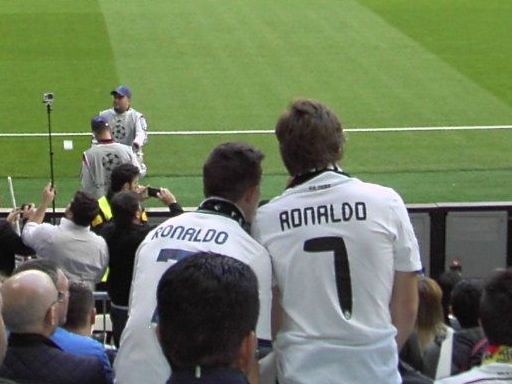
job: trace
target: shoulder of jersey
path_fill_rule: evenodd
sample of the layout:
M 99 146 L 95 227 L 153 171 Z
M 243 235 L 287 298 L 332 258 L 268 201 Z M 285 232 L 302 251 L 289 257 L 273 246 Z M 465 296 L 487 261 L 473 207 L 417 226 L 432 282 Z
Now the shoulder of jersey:
M 136 118 L 139 118 L 144 117 L 143 114 L 132 107 L 130 107 L 130 109 L 126 112 L 131 115 L 132 115 Z
M 386 200 L 402 200 L 398 193 L 394 189 L 377 184 L 365 182 L 353 177 L 342 180 L 338 184 L 336 175 L 333 177 L 329 177 L 323 180 L 323 184 L 327 183 L 331 180 L 335 180 L 335 184 L 331 186 L 334 187 L 342 185 L 348 182 L 347 186 L 357 190 L 358 195 L 365 196 L 377 200 L 381 199 Z M 272 211 L 281 204 L 288 206 L 290 201 L 296 195 L 313 191 L 314 184 L 306 183 L 296 187 L 284 190 L 279 196 L 275 197 L 265 204 L 258 208 L 258 213 L 264 213 L 269 210 Z M 316 184 L 322 184 L 322 182 Z M 322 187 L 320 190 L 324 190 Z
M 368 196 L 375 198 L 375 199 L 398 200 L 402 201 L 400 195 L 392 188 L 377 184 L 365 182 L 360 182 L 361 192 L 366 194 Z
M 265 248 L 260 244 L 248 233 L 235 221 L 229 218 L 215 215 L 204 214 L 209 216 L 213 219 L 222 220 L 222 226 L 218 225 L 218 229 L 222 229 L 231 231 L 232 230 L 236 231 L 236 235 L 246 240 L 252 244 L 256 247 L 266 252 Z M 195 211 L 182 213 L 181 215 L 170 218 L 160 224 L 148 233 L 144 241 L 150 241 L 154 233 L 158 228 L 172 224 L 186 225 L 190 218 L 192 222 L 198 219 L 198 215 L 203 215 L 202 213 L 198 213 Z
M 110 116 L 116 113 L 114 112 L 113 108 L 109 108 L 111 109 L 107 109 L 100 112 L 99 115 L 104 117 L 106 116 Z

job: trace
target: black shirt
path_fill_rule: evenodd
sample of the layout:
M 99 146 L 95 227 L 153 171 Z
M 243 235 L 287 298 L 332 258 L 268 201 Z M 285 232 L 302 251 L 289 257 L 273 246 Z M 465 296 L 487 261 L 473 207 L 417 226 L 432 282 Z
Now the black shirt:
M 0 220 L 0 273 L 9 276 L 12 272 L 15 266 L 15 254 L 27 256 L 35 254 L 35 251 L 31 248 L 23 244 L 20 236 L 15 232 L 10 223 L 5 220 Z
M 128 306 L 130 288 L 132 279 L 134 265 L 134 261 L 136 250 L 147 234 L 150 231 L 155 227 L 146 223 L 142 224 L 132 224 L 128 227 L 118 228 L 115 222 L 109 222 L 101 229 L 101 234 L 105 239 L 107 243 L 109 251 L 109 274 L 107 282 L 107 289 L 112 302 L 113 303 L 120 306 Z
M 196 376 L 195 370 L 179 370 L 173 371 L 170 378 L 167 383 L 170 384 L 248 384 L 248 381 L 246 377 L 241 371 L 230 368 L 201 368 L 199 377 Z

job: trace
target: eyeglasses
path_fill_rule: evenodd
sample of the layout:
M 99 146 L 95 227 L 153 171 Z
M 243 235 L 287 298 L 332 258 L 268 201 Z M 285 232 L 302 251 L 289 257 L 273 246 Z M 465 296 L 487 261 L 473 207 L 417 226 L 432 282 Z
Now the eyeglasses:
M 56 302 L 64 302 L 66 296 L 66 292 L 60 291 L 58 291 L 57 299 Z

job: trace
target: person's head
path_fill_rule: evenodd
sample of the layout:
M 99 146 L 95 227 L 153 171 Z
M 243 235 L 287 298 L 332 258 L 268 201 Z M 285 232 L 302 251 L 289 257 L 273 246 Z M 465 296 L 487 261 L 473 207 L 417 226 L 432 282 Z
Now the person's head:
M 100 116 L 96 116 L 91 119 L 91 128 L 93 133 L 96 138 L 102 138 L 106 136 L 111 135 L 111 128 L 108 122 L 104 117 Z
M 115 110 L 119 113 L 123 113 L 130 108 L 131 98 L 131 91 L 127 86 L 121 85 L 115 89 L 110 93 L 113 97 L 113 106 Z
M 203 167 L 203 188 L 205 197 L 217 196 L 228 200 L 238 204 L 243 209 L 247 220 L 251 221 L 257 207 L 260 195 L 260 185 L 262 173 L 261 163 L 264 157 L 263 153 L 246 143 L 240 142 L 229 142 L 220 145 L 213 149 L 206 161 Z
M 72 200 L 66 209 L 66 216 L 70 219 L 77 225 L 86 227 L 89 226 L 93 219 L 98 215 L 99 211 L 99 205 L 97 200 L 87 193 L 83 191 L 77 191 L 74 196 Z
M 418 280 L 419 306 L 418 304 L 417 320 L 416 324 L 418 329 L 434 332 L 440 324 L 444 324 L 443 311 L 441 301 L 442 297 L 442 293 L 441 289 L 434 279 L 423 277 Z
M 462 280 L 455 285 L 451 293 L 451 308 L 453 314 L 457 319 L 462 328 L 468 328 L 477 327 L 479 324 L 479 304 L 482 291 L 482 283 L 480 279 L 472 279 L 468 278 Z
M 343 154 L 344 136 L 340 121 L 328 107 L 317 101 L 311 100 L 297 100 L 281 115 L 275 127 L 275 131 L 279 144 L 281 156 L 285 166 L 292 177 L 314 170 L 323 169 L 338 162 Z
M 109 199 L 111 199 L 113 195 L 121 191 L 136 191 L 138 186 L 139 176 L 140 178 L 140 172 L 139 168 L 134 165 L 130 163 L 123 163 L 113 169 L 111 174 L 110 179 Z
M 66 318 L 68 310 L 69 298 L 69 281 L 63 271 L 53 260 L 47 259 L 42 259 L 38 258 L 29 260 L 20 265 L 14 270 L 13 275 L 17 274 L 24 271 L 37 270 L 46 273 L 50 278 L 54 284 L 58 292 L 59 300 L 56 306 L 58 322 L 58 325 L 62 325 L 66 322 Z
M 160 280 L 157 291 L 157 308 L 159 316 L 159 323 L 157 331 L 162 349 L 173 370 L 189 369 L 197 366 L 206 367 L 234 367 L 246 372 L 255 352 L 256 341 L 255 330 L 259 311 L 258 284 L 255 274 L 249 266 L 231 257 L 210 253 L 198 253 L 183 259 L 167 270 Z
M 495 272 L 485 285 L 483 291 L 480 303 L 480 319 L 483 330 L 491 345 L 503 345 L 512 346 L 512 268 Z
M 63 327 L 71 331 L 78 331 L 88 328 L 88 333 L 90 335 L 91 327 L 94 323 L 94 319 L 96 314 L 94 297 L 93 293 L 89 287 L 83 283 L 79 282 L 71 282 L 69 289 L 69 302 L 67 320 Z
M 17 333 L 33 333 L 48 336 L 52 334 L 57 326 L 57 316 L 55 306 L 59 299 L 59 295 L 56 288 L 50 277 L 42 271 L 31 270 L 21 272 L 7 279 L 0 288 L 3 300 L 2 313 L 6 326 L 10 332 Z
M 123 228 L 130 226 L 132 223 L 141 221 L 140 220 L 142 209 L 140 203 L 140 196 L 136 192 L 130 191 L 122 191 L 114 195 L 111 201 L 111 206 L 113 214 L 113 219 L 118 227 Z
M 458 282 L 462 280 L 461 274 L 457 271 L 450 270 L 442 273 L 436 280 L 441 288 L 442 292 L 442 304 L 445 324 L 450 324 L 449 316 L 450 312 L 450 308 L 451 294 L 453 288 Z

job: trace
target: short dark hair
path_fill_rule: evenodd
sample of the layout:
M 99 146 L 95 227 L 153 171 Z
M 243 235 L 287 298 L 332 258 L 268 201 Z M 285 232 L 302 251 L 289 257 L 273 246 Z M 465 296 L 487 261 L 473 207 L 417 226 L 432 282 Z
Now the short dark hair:
M 58 278 L 58 270 L 61 269 L 58 264 L 54 261 L 49 259 L 44 259 L 39 258 L 35 259 L 28 260 L 19 265 L 13 272 L 13 276 L 14 275 L 24 271 L 37 270 L 46 273 L 50 277 L 53 282 L 55 286 L 57 286 Z
M 243 339 L 255 330 L 259 311 L 258 284 L 256 276 L 249 266 L 233 258 L 213 253 L 197 253 L 181 260 L 167 270 L 160 280 L 157 291 L 157 307 L 159 315 L 160 340 L 164 354 L 173 369 L 184 369 L 197 366 L 212 367 L 231 366 L 236 358 Z
M 341 160 L 343 153 L 344 136 L 341 124 L 336 116 L 328 107 L 317 101 L 304 99 L 295 101 L 280 117 L 274 129 L 279 143 L 282 160 L 290 175 L 294 176 L 302 174 L 314 169 L 322 169 Z
M 229 142 L 217 146 L 210 154 L 203 167 L 203 185 L 205 197 L 216 196 L 235 202 L 239 200 L 249 188 L 256 186 L 260 183 L 262 172 L 261 163 L 264 157 L 263 153 L 246 143 L 240 142 Z
M 96 199 L 87 193 L 83 191 L 77 191 L 70 205 L 70 210 L 73 215 L 72 219 L 75 224 L 86 227 L 90 225 L 91 221 L 98 215 L 99 211 L 99 205 Z
M 481 279 L 471 278 L 467 278 L 458 282 L 454 287 L 451 293 L 451 305 L 453 313 L 459 322 L 462 328 L 470 328 L 478 326 L 479 312 L 479 305 L 482 292 L 482 283 Z
M 449 313 L 449 309 L 451 298 L 451 293 L 454 287 L 458 282 L 462 280 L 461 273 L 457 271 L 450 270 L 442 273 L 436 280 L 441 288 L 443 293 L 442 300 L 442 304 L 444 316 L 444 320 L 446 324 L 450 325 Z
M 490 344 L 512 346 L 512 268 L 495 272 L 487 282 L 484 287 L 480 304 L 480 318 L 483 330 L 488 339 Z
M 140 176 L 140 172 L 139 168 L 134 165 L 130 163 L 123 163 L 113 169 L 110 178 L 110 187 L 107 198 L 111 199 L 114 194 L 122 190 L 123 185 L 126 183 L 132 183 L 136 177 Z
M 113 214 L 113 219 L 117 226 L 125 228 L 131 225 L 136 212 L 140 209 L 140 196 L 136 192 L 130 191 L 123 191 L 115 194 L 111 201 L 111 206 Z
M 88 286 L 81 282 L 70 282 L 69 289 L 69 301 L 66 322 L 64 325 L 65 328 L 69 328 L 76 329 L 88 324 L 88 320 L 95 303 L 93 293 Z

